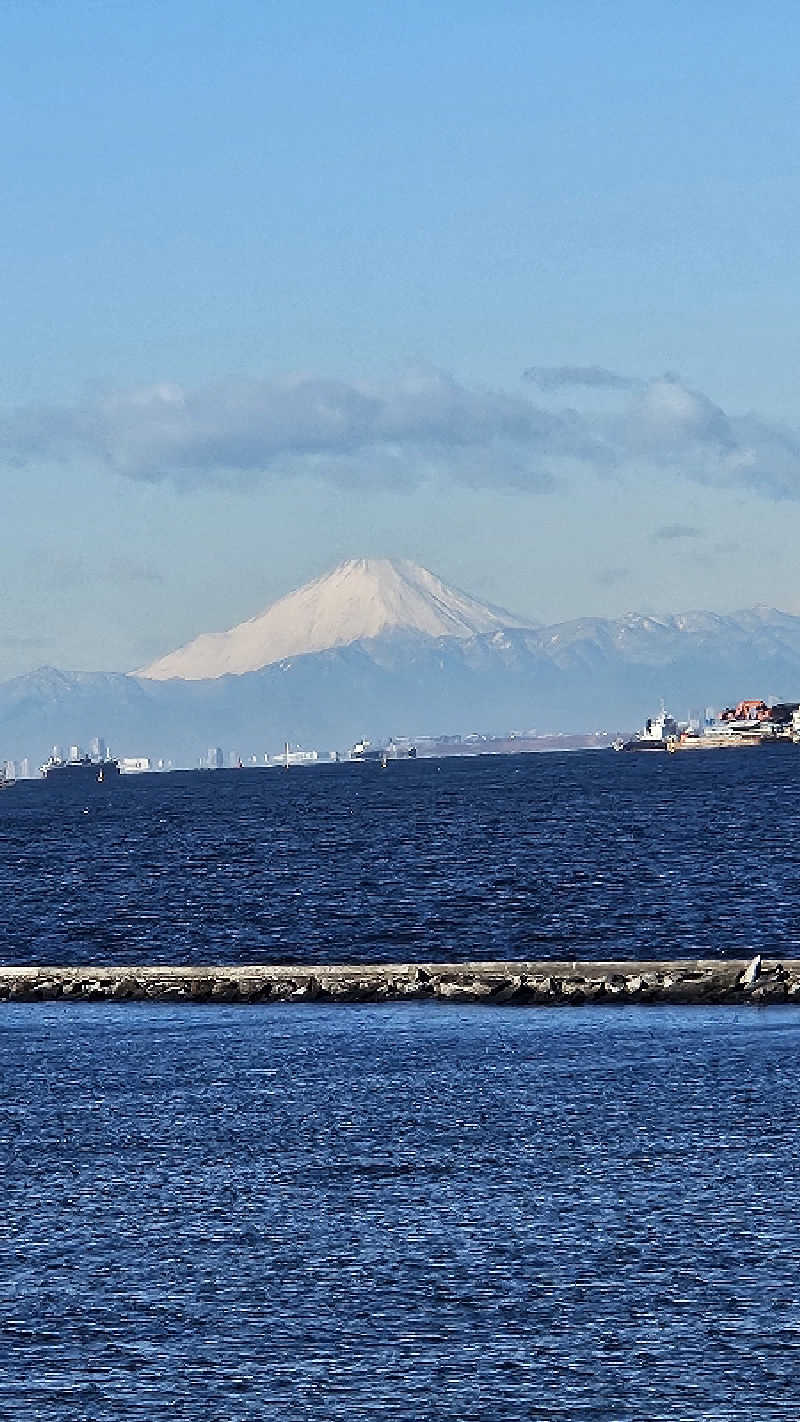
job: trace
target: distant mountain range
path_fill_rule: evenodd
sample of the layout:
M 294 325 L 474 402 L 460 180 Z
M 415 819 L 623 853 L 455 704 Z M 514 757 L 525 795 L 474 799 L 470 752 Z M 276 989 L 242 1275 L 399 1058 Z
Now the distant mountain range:
M 162 756 L 190 766 L 214 744 L 242 754 L 278 752 L 285 740 L 326 749 L 347 747 L 356 737 L 470 732 L 631 730 L 664 699 L 674 715 L 755 695 L 800 700 L 800 618 L 762 606 L 727 616 L 703 612 L 658 616 L 632 614 L 616 619 L 585 618 L 543 627 L 474 600 L 412 563 L 354 559 L 278 602 L 260 615 L 226 632 L 205 634 L 132 675 L 72 673 L 45 668 L 0 685 L 0 757 L 42 759 L 53 745 L 82 744 L 101 733 L 118 754 Z

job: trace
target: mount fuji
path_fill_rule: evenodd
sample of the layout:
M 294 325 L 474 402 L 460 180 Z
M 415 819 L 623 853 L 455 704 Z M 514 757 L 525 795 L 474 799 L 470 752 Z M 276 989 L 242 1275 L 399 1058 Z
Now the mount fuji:
M 43 759 L 53 744 L 83 744 L 101 733 L 118 754 L 147 755 L 191 766 L 214 744 L 248 757 L 279 751 L 285 740 L 320 749 L 345 748 L 357 738 L 468 732 L 633 730 L 664 698 L 674 715 L 751 696 L 800 700 L 800 617 L 761 606 L 737 613 L 628 614 L 616 619 L 586 618 L 544 626 L 455 590 L 414 563 L 367 559 L 348 561 L 228 631 L 206 633 L 129 675 L 76 673 L 46 668 L 0 684 L 0 757 Z
M 289 657 L 303 656 L 398 632 L 429 638 L 470 638 L 513 628 L 529 628 L 531 624 L 502 609 L 486 605 L 442 582 L 437 576 L 412 562 L 386 559 L 347 560 L 329 573 L 294 591 L 258 615 L 225 632 L 204 634 L 134 674 L 154 681 L 175 678 L 194 681 L 255 672 Z

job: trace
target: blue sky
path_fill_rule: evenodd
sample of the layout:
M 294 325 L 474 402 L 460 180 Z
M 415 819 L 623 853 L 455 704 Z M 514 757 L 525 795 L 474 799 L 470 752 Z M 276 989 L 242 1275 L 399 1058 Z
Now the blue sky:
M 797 390 L 797 8 L 730 4 L 304 4 L 249 3 L 5 0 L 0 55 L 3 180 L 0 433 L 4 526 L 0 676 L 41 664 L 127 670 L 202 631 L 227 626 L 348 555 L 412 556 L 472 592 L 540 618 L 705 606 L 725 610 L 763 600 L 800 613 L 795 551 L 800 533 L 800 411 Z

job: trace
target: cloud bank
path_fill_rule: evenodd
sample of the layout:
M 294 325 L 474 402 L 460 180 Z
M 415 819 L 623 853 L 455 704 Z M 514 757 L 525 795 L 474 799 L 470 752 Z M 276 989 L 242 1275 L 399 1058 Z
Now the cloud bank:
M 278 382 L 239 380 L 194 390 L 166 384 L 131 391 L 93 394 L 72 407 L 28 407 L 0 420 L 0 458 L 21 465 L 38 459 L 91 460 L 132 479 L 154 482 L 169 480 L 183 487 L 244 482 L 270 475 L 306 472 L 344 486 L 364 482 L 359 471 L 363 455 L 374 455 L 377 482 L 413 485 L 447 459 L 458 481 L 547 487 L 552 481 L 552 461 L 563 460 L 603 462 L 604 455 L 597 438 L 573 415 L 544 411 L 518 395 L 466 387 L 439 372 L 406 380 L 389 389 L 368 388 L 320 378 Z M 491 456 L 493 474 L 482 471 Z
M 22 468 L 38 461 L 90 462 L 130 479 L 184 488 L 244 486 L 271 479 L 311 477 L 341 488 L 413 488 L 428 478 L 449 479 L 455 486 L 541 491 L 586 474 L 635 479 L 646 468 L 708 485 L 747 488 L 772 499 L 800 499 L 800 434 L 755 415 L 733 416 L 673 375 L 642 380 L 593 367 L 530 367 L 524 378 L 551 394 L 566 388 L 609 391 L 610 407 L 600 411 L 545 407 L 525 395 L 468 386 L 441 372 L 425 372 L 379 387 L 313 377 L 275 382 L 241 379 L 193 389 L 167 383 L 129 391 L 93 392 L 71 406 L 29 406 L 0 416 L 0 461 Z
M 618 374 L 600 366 L 531 366 L 523 372 L 523 379 L 532 383 L 545 392 L 557 391 L 567 388 L 579 388 L 622 391 L 638 389 L 644 384 L 641 380 Z

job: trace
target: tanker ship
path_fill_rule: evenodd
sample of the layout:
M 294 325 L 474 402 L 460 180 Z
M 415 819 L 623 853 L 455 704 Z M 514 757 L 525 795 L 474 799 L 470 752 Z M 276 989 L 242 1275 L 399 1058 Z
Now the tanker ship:
M 92 783 L 104 783 L 120 776 L 119 762 L 113 759 L 95 760 L 87 755 L 75 759 L 63 760 L 53 756 L 41 767 L 41 775 L 49 781 L 57 781 L 62 784 L 73 784 L 80 785 Z

